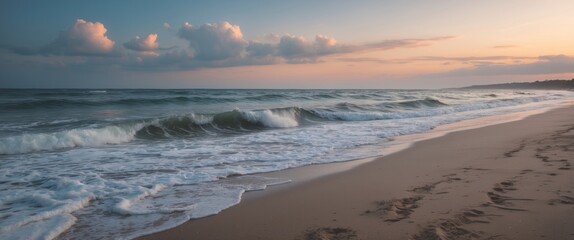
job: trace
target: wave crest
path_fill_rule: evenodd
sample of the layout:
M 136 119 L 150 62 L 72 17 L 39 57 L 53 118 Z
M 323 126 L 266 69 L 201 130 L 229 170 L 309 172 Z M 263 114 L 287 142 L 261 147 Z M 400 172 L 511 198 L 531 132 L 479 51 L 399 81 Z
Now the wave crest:
M 235 134 L 274 128 L 290 128 L 322 121 L 366 121 L 425 117 L 470 111 L 512 106 L 552 99 L 554 98 L 546 96 L 534 96 L 515 99 L 499 99 L 468 104 L 450 105 L 435 99 L 430 98 L 398 102 L 382 103 L 382 106 L 341 103 L 326 108 L 305 109 L 297 107 L 293 107 L 243 111 L 238 109 L 214 114 L 191 114 L 165 117 L 165 118 L 142 120 L 138 122 L 121 123 L 99 128 L 81 128 L 49 133 L 25 134 L 0 138 L 0 154 L 13 154 L 55 150 L 68 148 L 100 146 L 110 144 L 117 144 L 129 142 L 135 139 L 156 139 L 177 137 L 190 138 L 208 135 L 229 134 Z
M 191 137 L 217 133 L 229 133 L 270 128 L 287 128 L 299 126 L 299 117 L 301 110 L 297 108 L 287 108 L 283 109 L 272 109 L 245 111 L 236 110 L 213 115 L 191 114 L 180 116 L 172 116 L 167 118 L 144 121 L 137 123 L 126 123 L 97 128 L 74 129 L 50 133 L 25 134 L 7 137 L 0 139 L 0 154 L 16 154 L 43 151 L 51 151 L 61 149 L 80 147 L 91 147 L 130 142 L 136 138 L 147 139 L 161 137 Z
M 264 129 L 267 128 L 287 128 L 299 126 L 301 119 L 300 115 L 302 110 L 299 108 L 285 108 L 283 109 L 273 109 L 242 111 L 237 109 L 232 111 L 224 112 L 212 115 L 198 114 L 190 114 L 182 116 L 174 116 L 156 120 L 151 123 L 146 125 L 136 132 L 136 137 L 141 138 L 170 137 L 189 137 L 220 133 L 232 133 Z
M 297 118 L 298 112 L 296 108 L 288 108 L 290 109 L 285 109 L 274 112 L 268 109 L 261 111 L 252 111 L 242 112 L 242 116 L 250 122 L 256 124 L 261 124 L 266 127 L 275 128 L 286 128 L 295 127 L 299 125 Z
M 141 124 L 127 126 L 109 126 L 101 128 L 75 129 L 52 133 L 23 134 L 16 136 L 12 136 L 0 139 L 0 154 L 13 154 L 34 152 L 41 151 L 48 151 L 66 148 L 93 146 L 100 146 L 108 144 L 117 144 L 131 141 L 134 137 L 136 132 L 142 127 Z

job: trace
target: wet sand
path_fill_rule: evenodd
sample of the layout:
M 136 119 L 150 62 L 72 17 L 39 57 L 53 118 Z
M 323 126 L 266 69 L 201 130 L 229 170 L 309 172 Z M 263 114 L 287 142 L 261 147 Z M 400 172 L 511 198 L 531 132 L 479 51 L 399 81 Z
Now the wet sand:
M 445 136 L 419 142 L 407 149 L 358 166 L 352 169 L 297 183 L 273 187 L 269 190 L 247 193 L 241 203 L 214 216 L 189 221 L 173 229 L 146 236 L 140 239 L 375 239 L 574 239 L 574 168 L 574 111 L 574 107 L 570 106 L 530 117 L 523 120 L 450 133 Z

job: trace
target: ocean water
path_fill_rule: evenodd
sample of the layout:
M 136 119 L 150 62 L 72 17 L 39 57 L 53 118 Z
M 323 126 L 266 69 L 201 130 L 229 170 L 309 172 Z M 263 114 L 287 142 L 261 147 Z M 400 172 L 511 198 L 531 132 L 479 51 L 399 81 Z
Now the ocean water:
M 244 191 L 260 190 L 270 185 L 284 183 L 291 180 L 261 177 L 253 174 L 309 165 L 383 155 L 395 136 L 425 132 L 437 126 L 475 118 L 559 106 L 563 101 L 574 99 L 574 93 L 565 91 L 481 90 L 182 90 L 4 90 L 0 91 L 0 236 L 4 239 L 127 239 L 176 226 L 190 219 L 212 215 L 239 202 Z

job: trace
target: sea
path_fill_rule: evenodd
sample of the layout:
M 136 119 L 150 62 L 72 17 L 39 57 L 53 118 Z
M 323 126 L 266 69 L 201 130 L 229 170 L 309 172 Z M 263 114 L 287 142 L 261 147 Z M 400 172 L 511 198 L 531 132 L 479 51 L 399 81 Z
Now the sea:
M 0 89 L 0 235 L 2 239 L 128 239 L 174 227 L 190 219 L 213 215 L 238 203 L 246 191 L 262 190 L 271 185 L 288 183 L 292 179 L 265 177 L 259 174 L 310 165 L 353 160 L 384 155 L 398 136 L 427 132 L 439 126 L 483 117 L 559 107 L 574 99 L 574 92 L 537 90 L 482 90 L 460 89 L 425 90 L 270 90 L 182 89 L 164 90 L 130 89 L 42 89 L 24 90 Z

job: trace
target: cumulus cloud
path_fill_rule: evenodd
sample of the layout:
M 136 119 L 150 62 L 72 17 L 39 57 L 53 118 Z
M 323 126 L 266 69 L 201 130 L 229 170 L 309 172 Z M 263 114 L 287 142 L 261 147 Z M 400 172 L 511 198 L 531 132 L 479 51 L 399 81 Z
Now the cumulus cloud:
M 148 53 L 153 53 L 159 48 L 159 44 L 157 42 L 157 34 L 149 34 L 148 36 L 144 38 L 140 38 L 139 36 L 136 36 L 130 40 L 130 41 L 123 44 L 124 47 L 131 50 L 139 52 Z
M 259 36 L 257 36 L 253 39 L 251 40 L 258 42 L 275 43 L 279 41 L 282 35 L 273 33 L 269 33 Z
M 282 37 L 281 37 L 280 41 L 278 45 L 279 55 L 288 58 L 298 58 L 309 57 L 311 54 L 311 47 L 310 43 L 306 41 L 304 37 L 298 36 L 293 36 L 287 35 Z
M 144 70 L 173 70 L 194 69 L 194 64 L 193 55 L 189 52 L 185 50 L 180 49 L 176 49 L 162 54 L 157 57 L 144 59 L 140 58 L 138 62 L 125 65 L 125 67 L 129 69 Z
M 333 38 L 321 35 L 316 35 L 315 40 L 315 44 L 317 48 L 317 52 L 320 54 L 327 54 L 334 50 L 337 43 L 337 41 Z
M 277 47 L 277 56 L 287 59 L 290 63 L 307 62 L 311 62 L 322 56 L 338 53 L 344 53 L 346 50 L 342 47 L 337 45 L 335 39 L 321 35 L 316 35 L 315 40 L 313 41 L 306 40 L 303 36 L 299 36 L 286 35 L 281 37 Z
M 269 43 L 262 43 L 258 42 L 250 41 L 248 46 L 246 48 L 249 57 L 260 57 L 271 56 L 275 55 L 276 49 L 274 45 Z
M 188 41 L 190 50 L 195 62 L 213 62 L 208 64 L 197 64 L 204 66 L 219 66 L 212 61 L 218 62 L 221 66 L 238 65 L 269 64 L 281 62 L 294 63 L 305 63 L 314 62 L 324 56 L 335 54 L 342 54 L 375 50 L 387 50 L 395 48 L 428 46 L 434 42 L 447 40 L 453 37 L 439 37 L 424 39 L 407 39 L 391 40 L 359 45 L 351 45 L 339 44 L 334 38 L 316 34 L 315 39 L 309 40 L 302 36 L 269 34 L 252 40 L 245 40 L 239 26 L 228 22 L 219 23 L 207 23 L 199 26 L 195 26 L 189 23 L 184 23 L 178 31 L 178 36 Z
M 137 36 L 122 44 L 124 48 L 137 52 L 138 56 L 130 56 L 130 52 L 114 48 L 114 41 L 108 39 L 106 26 L 99 22 L 91 22 L 78 18 L 73 25 L 59 34 L 58 38 L 51 43 L 37 50 L 4 45 L 0 47 L 21 55 L 82 56 L 108 56 L 112 55 L 123 56 L 122 60 L 117 63 L 131 69 L 179 69 L 184 70 L 189 69 L 285 63 L 311 63 L 319 61 L 322 57 L 338 54 L 345 54 L 369 51 L 388 50 L 395 48 L 405 48 L 426 46 L 439 41 L 447 40 L 453 37 L 440 37 L 420 39 L 405 39 L 389 40 L 364 44 L 341 44 L 334 38 L 323 35 L 317 35 L 310 40 L 302 36 L 269 34 L 249 40 L 245 38 L 239 26 L 228 22 L 210 23 L 195 25 L 184 23 L 177 31 L 177 36 L 188 42 L 188 48 L 183 49 L 175 47 L 165 48 L 160 48 L 157 40 L 158 34 L 150 34 L 144 37 Z M 167 22 L 162 25 L 168 29 L 172 26 Z
M 20 55 L 39 55 L 76 56 L 104 56 L 113 54 L 114 41 L 110 40 L 106 34 L 107 30 L 103 24 L 99 22 L 91 22 L 81 19 L 77 19 L 74 24 L 64 31 L 61 31 L 57 38 L 50 43 L 37 49 L 7 45 L 0 45 L 0 48 L 6 49 Z
M 103 24 L 99 22 L 91 22 L 81 19 L 77 19 L 73 25 L 66 30 L 61 32 L 56 40 L 51 43 L 40 50 L 40 53 L 44 54 L 63 55 L 71 55 L 75 56 L 82 55 L 106 55 L 111 53 L 115 43 L 106 36 L 107 30 Z
M 189 42 L 190 48 L 192 48 L 196 59 L 209 61 L 218 60 L 223 60 L 240 57 L 245 48 L 248 46 L 248 42 L 245 40 L 239 26 L 227 22 L 215 23 L 209 23 L 196 27 L 186 22 L 179 30 L 178 35 Z

